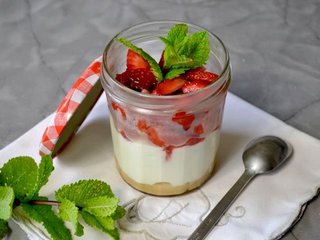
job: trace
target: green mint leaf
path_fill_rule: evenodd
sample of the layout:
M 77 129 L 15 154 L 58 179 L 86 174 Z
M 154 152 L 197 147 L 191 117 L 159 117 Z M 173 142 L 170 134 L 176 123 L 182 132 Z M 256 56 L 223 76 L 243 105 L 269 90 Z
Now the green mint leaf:
M 70 231 L 65 226 L 63 221 L 58 217 L 57 216 L 52 209 L 52 207 L 47 205 L 31 205 L 23 203 L 21 206 L 24 212 L 28 217 L 41 224 L 47 231 L 50 235 L 53 240 L 71 240 L 72 238 Z
M 8 220 L 11 217 L 12 213 L 12 207 L 14 199 L 14 192 L 12 188 L 10 187 L 8 187 L 0 186 L 0 219 L 4 220 Z
M 166 38 L 173 46 L 178 46 L 183 42 L 185 41 L 185 37 L 187 36 L 188 32 L 188 26 L 185 24 L 175 24 L 169 31 Z M 178 50 L 180 49 L 175 49 Z
M 166 47 L 164 53 L 164 68 L 166 69 L 183 67 L 189 69 L 192 64 L 193 64 L 193 60 L 182 53 L 186 52 L 186 47 L 185 43 L 188 38 L 186 36 L 185 39 L 187 39 L 174 45 L 174 43 L 162 37 L 159 38 L 166 44 Z
M 73 225 L 75 230 L 75 233 L 73 233 L 77 236 L 81 236 L 85 233 L 83 231 L 83 227 L 79 222 L 79 210 L 74 203 L 66 199 L 64 199 L 60 204 L 58 208 L 59 210 L 59 216 L 62 220 L 66 221 L 70 221 Z
M 14 192 L 16 198 L 23 202 L 27 202 L 27 201 L 31 200 L 35 193 L 37 185 L 38 177 L 38 167 L 33 158 L 25 156 L 21 156 L 23 157 L 18 157 L 10 159 L 0 170 L 0 185 L 5 186 L 9 186 L 13 188 Z
M 11 232 L 11 229 L 10 229 L 7 221 L 0 219 L 0 239 L 4 238 L 7 235 Z
M 38 176 L 38 181 L 36 193 L 37 191 L 38 193 L 42 186 L 43 186 L 47 183 L 52 171 L 54 170 L 53 163 L 52 159 L 50 155 L 46 155 L 41 158 L 41 161 L 39 165 Z
M 82 210 L 87 212 L 93 215 L 98 216 L 109 216 L 113 214 L 116 210 L 118 205 L 119 200 L 118 199 L 114 197 L 104 196 L 99 196 L 101 197 L 91 198 L 86 200 L 83 205 L 83 209 Z
M 210 50 L 210 46 L 208 34 L 206 31 L 198 32 L 188 35 L 188 26 L 185 24 L 177 24 L 171 28 L 166 37 L 160 37 L 166 46 L 164 52 L 164 68 L 169 70 L 164 79 L 171 79 L 178 76 L 188 70 L 199 67 L 205 64 L 209 57 Z
M 162 81 L 163 79 L 163 77 L 161 69 L 156 61 L 147 53 L 142 49 L 136 46 L 131 42 L 128 40 L 124 38 L 118 38 L 117 40 L 126 46 L 142 56 L 149 64 L 152 72 L 154 75 L 157 81 Z
M 205 30 L 201 32 L 197 32 L 190 36 L 187 45 L 188 43 L 188 56 L 193 59 L 194 63 L 192 67 L 192 68 L 196 68 L 201 66 L 206 63 L 206 62 L 209 57 L 210 50 L 210 46 L 208 34 Z
M 164 54 L 164 67 L 165 69 L 182 68 L 190 69 L 193 64 L 193 59 L 189 58 L 188 57 L 184 55 L 180 55 L 176 53 L 173 46 L 167 45 Z
M 98 217 L 90 214 L 90 213 L 83 211 L 82 210 L 81 215 L 82 217 L 86 223 L 90 226 L 98 229 L 102 231 L 110 236 L 115 240 L 119 240 L 120 238 L 119 233 L 117 228 L 115 228 L 115 224 L 114 220 L 110 217 Z
M 116 210 L 111 216 L 113 220 L 118 220 L 122 218 L 124 215 L 125 217 L 126 211 L 123 207 L 119 206 L 118 206 Z
M 73 202 L 79 207 L 83 207 L 88 199 L 90 199 L 102 196 L 114 197 L 114 195 L 109 185 L 106 183 L 102 181 L 96 180 L 82 180 L 75 183 L 69 185 L 65 185 L 56 191 L 55 196 L 58 201 L 62 201 L 65 199 L 67 199 Z
M 172 79 L 179 76 L 180 75 L 185 73 L 186 71 L 187 70 L 189 69 L 185 68 L 176 68 L 178 69 L 173 69 L 169 70 L 165 76 L 165 79 Z

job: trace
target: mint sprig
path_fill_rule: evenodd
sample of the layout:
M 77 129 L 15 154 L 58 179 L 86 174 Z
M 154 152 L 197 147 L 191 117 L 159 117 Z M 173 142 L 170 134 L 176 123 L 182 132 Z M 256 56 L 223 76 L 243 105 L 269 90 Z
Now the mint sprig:
M 83 227 L 79 220 L 83 219 L 88 225 L 96 228 L 109 235 L 114 239 L 119 239 L 119 233 L 116 227 L 116 221 L 125 215 L 125 210 L 119 205 L 119 199 L 115 197 L 110 187 L 107 183 L 97 180 L 83 180 L 69 185 L 65 185 L 56 191 L 55 196 L 58 201 L 50 201 L 45 197 L 39 196 L 39 191 L 48 181 L 50 175 L 54 168 L 51 157 L 47 156 L 42 157 L 39 167 L 32 157 L 23 156 L 10 159 L 0 170 L 0 238 L 2 238 L 11 232 L 7 222 L 13 214 L 25 217 L 41 224 L 53 240 L 69 240 L 73 238 L 70 231 L 63 222 L 67 221 L 71 222 L 74 228 L 74 235 L 81 236 L 84 234 Z
M 199 67 L 205 64 L 209 57 L 210 49 L 210 45 L 209 41 L 208 32 L 204 31 L 196 32 L 190 35 L 188 33 L 188 26 L 185 24 L 176 24 L 171 28 L 166 37 L 160 37 L 166 46 L 164 52 L 164 68 L 167 69 L 167 73 L 164 79 L 171 79 L 180 75 L 184 73 L 185 71 Z

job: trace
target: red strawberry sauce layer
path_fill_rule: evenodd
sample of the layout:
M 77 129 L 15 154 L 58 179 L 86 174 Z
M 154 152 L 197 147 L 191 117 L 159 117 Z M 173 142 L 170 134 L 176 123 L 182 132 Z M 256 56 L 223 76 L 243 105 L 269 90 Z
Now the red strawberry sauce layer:
M 115 128 L 126 140 L 134 142 L 142 142 L 162 148 L 166 155 L 166 159 L 169 160 L 174 149 L 184 147 L 191 146 L 203 141 L 205 137 L 220 127 L 221 123 L 226 91 L 218 96 L 213 106 L 207 109 L 196 109 L 193 112 L 179 111 L 169 114 L 149 115 L 136 111 L 128 105 L 112 102 L 110 108 L 111 113 L 113 116 Z

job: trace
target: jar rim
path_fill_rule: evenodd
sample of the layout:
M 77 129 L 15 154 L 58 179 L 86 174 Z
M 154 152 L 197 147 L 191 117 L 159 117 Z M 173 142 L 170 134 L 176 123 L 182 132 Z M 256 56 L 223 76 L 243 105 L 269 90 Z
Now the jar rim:
M 151 21 L 138 23 L 128 27 L 118 33 L 109 41 L 104 50 L 102 60 L 102 66 L 101 71 L 105 70 L 112 80 L 112 84 L 113 83 L 123 91 L 134 96 L 145 99 L 152 99 L 156 100 L 159 99 L 174 100 L 188 98 L 192 96 L 200 94 L 213 88 L 220 83 L 221 79 L 224 79 L 228 71 L 230 63 L 229 53 L 224 43 L 218 36 L 207 29 L 198 25 L 182 21 L 172 20 L 157 20 L 155 21 Z M 180 23 L 186 24 L 190 27 L 201 30 L 207 31 L 209 35 L 217 40 L 222 47 L 225 54 L 224 60 L 224 64 L 221 72 L 215 82 L 199 90 L 184 94 L 170 95 L 161 95 L 147 94 L 139 92 L 129 88 L 115 80 L 107 66 L 107 54 L 110 48 L 115 41 L 118 36 L 128 31 L 133 30 L 136 28 L 140 28 L 144 26 L 155 24 L 172 24 L 170 25 L 178 24 L 182 24 Z

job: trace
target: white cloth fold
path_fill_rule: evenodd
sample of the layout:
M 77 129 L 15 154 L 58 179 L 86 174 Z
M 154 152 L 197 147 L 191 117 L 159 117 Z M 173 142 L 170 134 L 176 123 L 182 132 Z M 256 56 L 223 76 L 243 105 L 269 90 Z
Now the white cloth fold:
M 242 159 L 242 152 L 246 144 L 254 138 L 264 135 L 276 135 L 291 143 L 294 149 L 294 153 L 290 160 L 280 169 L 273 173 L 256 177 L 233 204 L 229 210 L 210 234 L 208 239 L 221 240 L 276 239 L 291 226 L 299 214 L 302 205 L 316 194 L 320 184 L 320 162 L 318 158 L 320 154 L 320 142 L 313 138 L 287 125 L 281 121 L 229 93 L 227 98 L 221 137 L 221 145 L 218 152 L 215 173 L 209 181 L 198 190 L 176 197 L 156 197 L 143 194 L 133 189 L 124 182 L 117 171 L 114 161 L 106 100 L 104 95 L 99 101 L 63 153 L 53 160 L 55 169 L 51 176 L 48 184 L 42 189 L 41 193 L 52 198 L 55 190 L 61 186 L 82 179 L 96 178 L 108 182 L 127 210 L 127 216 L 120 221 L 121 239 L 127 240 L 160 239 L 186 239 L 240 176 L 244 170 Z M 29 155 L 39 160 L 38 150 L 39 143 L 44 130 L 51 116 L 49 116 L 21 137 L 0 151 L 0 166 L 10 158 L 20 155 Z M 85 227 L 85 235 L 80 239 L 105 239 L 104 235 L 89 227 Z

